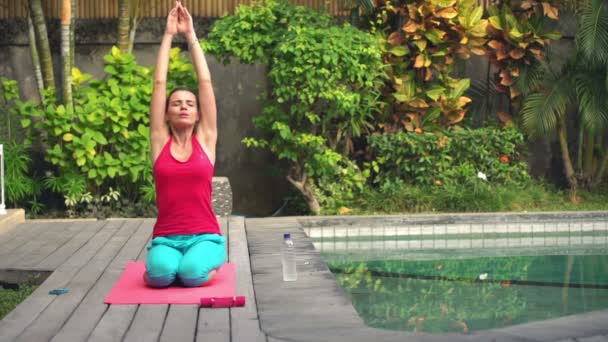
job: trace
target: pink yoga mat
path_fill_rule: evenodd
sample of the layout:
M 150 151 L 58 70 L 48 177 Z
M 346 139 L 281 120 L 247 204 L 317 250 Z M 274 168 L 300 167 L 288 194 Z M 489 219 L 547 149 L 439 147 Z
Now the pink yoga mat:
M 106 298 L 104 303 L 109 304 L 200 304 L 201 298 L 206 297 L 231 297 L 235 296 L 235 268 L 233 263 L 226 263 L 221 266 L 213 280 L 209 283 L 197 288 L 173 287 L 161 289 L 157 289 L 146 286 L 143 280 L 143 275 L 145 271 L 145 266 L 144 262 L 128 262 L 125 270 Z

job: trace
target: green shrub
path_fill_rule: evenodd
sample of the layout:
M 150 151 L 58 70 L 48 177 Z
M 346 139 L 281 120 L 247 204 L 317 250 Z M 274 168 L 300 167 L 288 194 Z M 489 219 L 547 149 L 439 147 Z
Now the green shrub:
M 375 157 L 373 161 L 369 164 L 375 174 L 374 182 L 381 185 L 398 179 L 410 184 L 425 185 L 437 185 L 466 184 L 476 179 L 479 172 L 483 173 L 491 184 L 521 184 L 529 180 L 526 163 L 520 159 L 524 141 L 523 135 L 514 128 L 482 128 L 473 130 L 465 129 L 434 134 L 430 133 L 417 134 L 405 133 L 371 135 L 368 140 L 370 148 Z
M 350 26 L 333 26 L 328 15 L 318 13 L 309 8 L 290 5 L 285 1 L 267 1 L 262 4 L 240 7 L 235 14 L 217 21 L 205 43 L 205 49 L 227 62 L 232 55 L 245 63 L 259 62 L 269 64 L 270 93 L 266 96 L 262 114 L 254 119 L 254 124 L 267 134 L 262 138 L 247 138 L 242 141 L 249 147 L 267 148 L 278 157 L 288 161 L 287 178 L 303 195 L 313 213 L 319 213 L 322 207 L 337 207 L 360 192 L 367 176 L 348 158 L 353 149 L 352 139 L 364 133 L 371 127 L 379 94 L 376 90 L 383 75 L 381 53 L 373 37 Z
M 15 113 L 21 116 L 21 125 L 25 130 L 27 147 L 33 142 L 38 142 L 46 149 L 45 159 L 48 163 L 44 183 L 46 188 L 63 196 L 66 207 L 75 212 L 92 210 L 100 205 L 117 206 L 120 198 L 126 198 L 132 203 L 143 201 L 150 203 L 154 202 L 153 181 L 150 161 L 149 124 L 149 107 L 153 83 L 151 70 L 137 64 L 133 55 L 122 53 L 114 46 L 110 53 L 104 57 L 107 76 L 100 80 L 92 80 L 90 75 L 83 74 L 77 69 L 73 69 L 73 91 L 74 105 L 65 106 L 59 102 L 52 88 L 46 89 L 43 104 L 16 101 Z M 194 89 L 196 84 L 192 65 L 180 53 L 179 49 L 172 49 L 169 70 L 169 90 L 177 86 L 187 86 Z

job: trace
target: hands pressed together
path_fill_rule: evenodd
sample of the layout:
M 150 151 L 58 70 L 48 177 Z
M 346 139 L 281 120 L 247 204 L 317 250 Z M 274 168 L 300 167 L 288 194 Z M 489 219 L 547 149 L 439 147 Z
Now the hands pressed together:
M 181 1 L 177 0 L 174 6 L 169 13 L 166 26 L 165 33 L 173 36 L 181 33 L 187 38 L 191 37 L 194 33 L 194 29 L 192 17 L 186 8 L 181 3 Z

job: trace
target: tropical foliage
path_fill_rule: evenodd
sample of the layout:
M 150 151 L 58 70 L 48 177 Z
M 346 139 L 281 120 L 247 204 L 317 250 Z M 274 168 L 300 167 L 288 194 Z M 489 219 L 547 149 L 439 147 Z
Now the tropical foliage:
M 507 94 L 513 102 L 522 92 L 517 86 L 516 81 L 524 71 L 533 67 L 539 62 L 545 60 L 546 48 L 550 42 L 561 38 L 561 34 L 555 30 L 549 30 L 550 22 L 558 20 L 558 8 L 548 1 L 525 0 L 515 3 L 503 2 L 499 5 L 489 7 L 488 41 L 487 46 L 489 60 L 496 67 L 495 80 L 496 87 L 499 92 Z
M 352 198 L 363 186 L 366 177 L 348 157 L 354 151 L 353 140 L 371 128 L 378 94 L 376 89 L 383 75 L 380 51 L 375 46 L 373 37 L 350 26 L 335 26 L 331 24 L 331 18 L 308 8 L 290 5 L 285 1 L 268 1 L 262 4 L 239 8 L 234 16 L 228 16 L 217 22 L 205 43 L 205 49 L 225 60 L 233 56 L 246 63 L 268 62 L 271 92 L 266 97 L 262 114 L 254 120 L 255 125 L 267 133 L 267 138 L 247 138 L 243 140 L 246 146 L 268 148 L 280 159 L 288 161 L 287 180 L 303 194 L 312 213 L 320 213 L 321 205 L 330 206 L 339 205 L 340 199 Z
M 387 134 L 376 134 L 369 137 L 369 146 L 374 156 L 371 166 L 375 182 L 381 186 L 385 183 L 401 180 L 414 185 L 427 185 L 464 184 L 469 180 L 477 178 L 479 172 L 483 173 L 486 179 L 494 184 L 522 184 L 528 181 L 527 164 L 521 157 L 525 137 L 516 129 L 512 127 L 503 129 L 487 128 L 472 130 L 447 131 L 440 134 L 409 134 L 405 133 Z
M 590 0 L 583 8 L 578 17 L 577 48 L 570 60 L 558 71 L 543 63 L 540 73 L 527 96 L 521 112 L 523 128 L 531 134 L 537 136 L 556 135 L 559 140 L 565 174 L 572 192 L 572 198 L 576 201 L 576 191 L 580 184 L 589 187 L 596 186 L 603 179 L 608 161 L 607 145 L 604 136 L 608 126 L 608 6 L 604 1 Z M 574 155 L 568 134 L 573 132 L 572 123 L 578 125 L 578 151 Z M 573 155 L 576 156 L 576 163 L 573 162 Z
M 470 79 L 458 79 L 453 77 L 455 59 L 468 59 L 472 54 L 485 55 L 483 47 L 486 42 L 486 33 L 487 19 L 482 19 L 483 9 L 473 0 L 421 0 L 416 2 L 404 1 L 379 1 L 375 30 L 377 30 L 385 61 L 388 66 L 389 82 L 383 99 L 389 103 L 385 108 L 385 124 L 381 125 L 385 131 L 405 130 L 410 131 L 431 131 L 456 124 L 463 120 L 468 109 L 467 106 L 472 100 L 463 94 L 470 86 Z
M 33 143 L 40 144 L 46 149 L 45 158 L 48 170 L 44 170 L 44 188 L 63 196 L 66 207 L 75 208 L 81 204 L 85 207 L 92 202 L 124 198 L 132 202 L 145 201 L 150 202 L 154 200 L 151 167 L 149 160 L 149 117 L 148 112 L 152 86 L 150 69 L 136 64 L 133 54 L 122 54 L 115 46 L 109 54 L 105 56 L 107 77 L 102 80 L 95 80 L 89 75 L 81 73 L 78 69 L 73 69 L 74 106 L 61 104 L 57 99 L 53 87 L 45 90 L 43 103 L 39 105 L 31 101 L 25 102 L 15 99 L 14 117 L 19 116 L 21 125 L 25 131 L 25 147 Z M 179 85 L 192 87 L 195 83 L 192 73 L 192 66 L 186 58 L 180 56 L 180 50 L 175 48 L 171 52 L 169 89 Z M 13 200 L 19 200 L 19 193 L 14 191 Z M 41 138 L 40 132 L 47 132 Z

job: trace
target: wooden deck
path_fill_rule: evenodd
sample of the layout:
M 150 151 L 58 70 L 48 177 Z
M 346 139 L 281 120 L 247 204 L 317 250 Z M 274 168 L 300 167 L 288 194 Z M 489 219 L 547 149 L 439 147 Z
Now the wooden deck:
M 384 330 L 366 326 L 302 228 L 345 224 L 365 227 L 399 223 L 429 220 L 433 224 L 453 224 L 455 219 L 465 222 L 497 221 L 506 222 L 514 215 L 497 214 L 493 215 L 430 215 L 378 217 L 321 217 L 247 218 L 233 216 L 220 219 L 222 231 L 228 238 L 228 259 L 236 265 L 236 293 L 247 297 L 246 307 L 216 309 L 200 308 L 196 305 L 105 305 L 103 300 L 119 277 L 128 260 L 145 260 L 147 244 L 151 236 L 154 219 L 128 219 L 61 221 L 28 221 L 10 229 L 0 229 L 0 270 L 54 271 L 36 291 L 0 322 L 0 341 L 61 341 L 213 341 L 262 341 L 266 342 L 299 341 L 305 342 L 378 341 L 468 342 L 477 341 L 529 342 L 548 341 L 571 342 L 608 342 L 608 310 L 599 311 L 466 334 L 431 334 Z M 281 276 L 280 243 L 284 232 L 291 232 L 296 242 L 298 270 L 298 282 L 283 282 Z M 48 295 L 51 289 L 69 287 L 69 293 L 58 296 Z M 540 214 L 529 214 L 531 220 L 544 219 Z M 595 219 L 598 213 L 580 215 Z M 608 222 L 608 212 L 599 215 Z
M 0 322 L 0 341 L 203 341 L 267 341 L 265 334 L 260 330 L 252 282 L 243 217 L 220 218 L 221 230 L 228 238 L 228 259 L 235 264 L 237 276 L 236 294 L 246 296 L 247 306 L 239 308 L 224 308 L 218 309 L 200 308 L 196 305 L 106 305 L 103 300 L 119 277 L 128 260 L 144 260 L 154 221 L 150 219 L 138 219 L 91 221 L 28 221 L 9 230 L 0 232 L 0 270 L 37 270 L 54 271 L 36 291 Z M 68 293 L 60 296 L 48 295 L 49 290 L 62 287 L 70 288 Z

